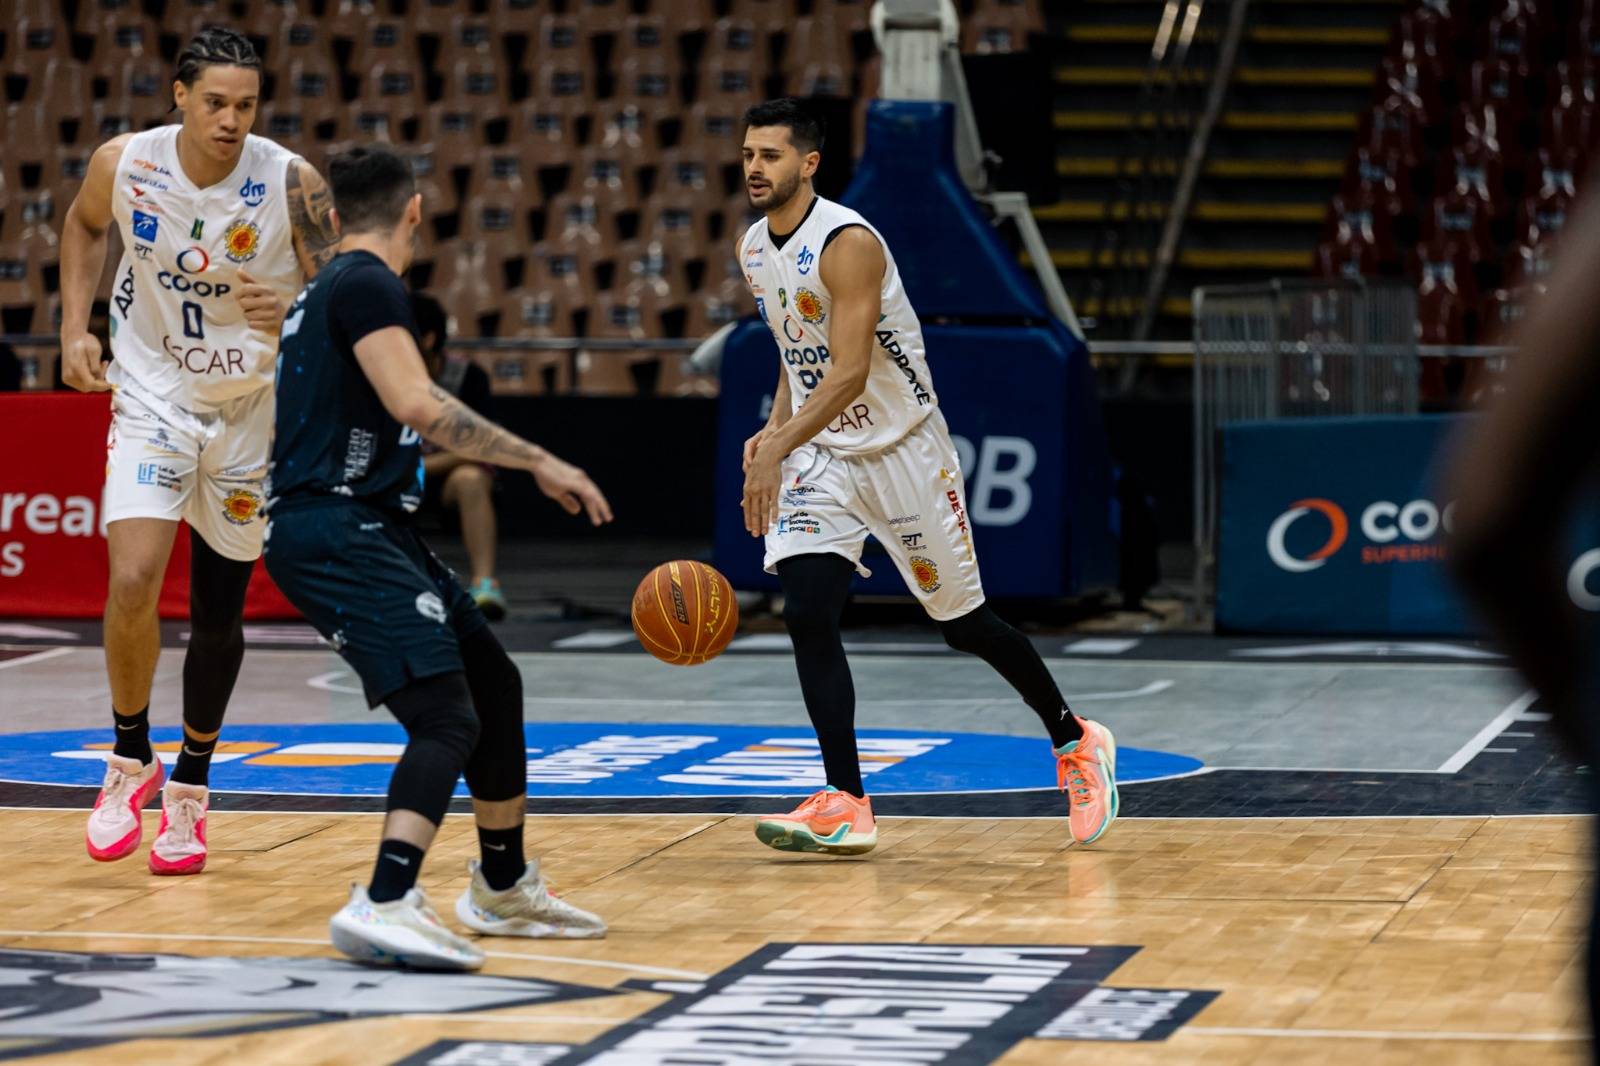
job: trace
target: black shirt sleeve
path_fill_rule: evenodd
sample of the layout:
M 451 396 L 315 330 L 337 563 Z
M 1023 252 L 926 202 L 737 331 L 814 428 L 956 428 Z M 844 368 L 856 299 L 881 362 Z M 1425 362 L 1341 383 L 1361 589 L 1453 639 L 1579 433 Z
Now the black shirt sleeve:
M 490 401 L 491 385 L 487 372 L 480 366 L 475 363 L 468 363 L 458 398 L 467 406 L 477 413 L 487 416 Z
M 340 348 L 351 350 L 357 342 L 374 332 L 392 326 L 401 326 L 416 335 L 408 293 L 399 278 L 379 261 L 352 266 L 337 279 L 335 290 L 329 294 L 328 315 L 330 333 Z

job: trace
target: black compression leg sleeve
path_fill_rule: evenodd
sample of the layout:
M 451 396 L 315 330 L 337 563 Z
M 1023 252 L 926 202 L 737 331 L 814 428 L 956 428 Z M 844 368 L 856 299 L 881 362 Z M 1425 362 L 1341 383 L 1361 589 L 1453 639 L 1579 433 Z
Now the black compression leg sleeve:
M 1070 710 L 1037 650 L 1024 635 L 1001 619 L 985 604 L 959 618 L 938 623 L 947 644 L 954 649 L 980 656 L 1004 677 L 1038 715 L 1049 733 L 1053 745 L 1058 748 L 1082 737 L 1082 726 Z
M 803 697 L 818 739 L 829 785 L 860 798 L 864 795 L 854 723 L 855 701 L 852 678 L 842 644 L 840 621 L 855 568 L 848 559 L 831 553 L 797 556 L 778 562 L 777 568 L 785 597 L 784 617 L 793 645 Z
M 183 710 L 184 740 L 170 778 L 173 782 L 207 786 L 209 768 L 228 702 L 238 675 L 244 651 L 241 614 L 254 563 L 231 560 L 214 551 L 200 535 L 191 532 L 190 638 L 183 666 Z
M 526 761 L 523 722 L 523 690 L 520 672 L 491 630 L 484 627 L 460 641 L 460 650 L 475 711 L 481 724 L 481 736 L 465 767 L 466 782 L 474 798 L 494 802 L 515 798 L 526 792 Z
M 479 738 L 480 729 L 464 674 L 456 672 L 413 681 L 386 700 L 387 706 L 408 732 L 408 743 L 391 778 L 386 809 L 415 811 L 437 826 L 442 821 L 455 786 Z

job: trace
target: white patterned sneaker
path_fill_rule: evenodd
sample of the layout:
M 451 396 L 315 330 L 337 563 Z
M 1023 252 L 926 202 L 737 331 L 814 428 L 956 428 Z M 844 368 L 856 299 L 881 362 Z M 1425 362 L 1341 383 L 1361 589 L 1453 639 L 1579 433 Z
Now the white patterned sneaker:
M 420 889 L 414 887 L 401 899 L 384 903 L 371 902 L 366 887 L 352 884 L 350 900 L 330 921 L 330 935 L 333 945 L 344 954 L 358 961 L 402 966 L 420 969 L 477 970 L 484 964 L 485 956 L 475 945 L 444 926 Z
M 455 903 L 458 920 L 476 931 L 489 935 L 541 938 L 595 939 L 605 937 L 608 928 L 602 919 L 553 895 L 541 876 L 537 860 L 528 862 L 524 875 L 510 888 L 498 892 L 490 888 L 477 861 L 470 861 L 471 883 Z
M 137 849 L 142 839 L 142 820 L 139 814 L 162 786 L 166 774 L 158 758 L 142 765 L 135 759 L 109 755 L 102 787 L 87 822 L 85 841 L 89 857 L 104 862 L 121 859 Z

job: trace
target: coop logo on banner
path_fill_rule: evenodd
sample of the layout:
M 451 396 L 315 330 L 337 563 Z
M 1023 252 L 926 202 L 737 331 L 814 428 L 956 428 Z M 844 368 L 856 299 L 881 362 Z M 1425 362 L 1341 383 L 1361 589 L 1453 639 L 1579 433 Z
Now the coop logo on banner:
M 529 795 L 552 797 L 631 797 L 807 794 L 826 786 L 826 777 L 816 737 L 768 726 L 606 724 L 588 723 L 528 723 L 525 735 L 526 781 Z M 213 757 L 213 786 L 220 791 L 309 795 L 382 796 L 406 743 L 404 729 L 393 723 L 231 726 Z M 1056 787 L 1054 764 L 1044 740 L 986 734 L 868 730 L 859 736 L 862 770 L 876 795 L 990 791 Z M 99 784 L 111 746 L 103 729 L 11 734 L 0 752 L 0 779 L 63 785 Z M 1192 773 L 1204 764 L 1186 756 L 1122 747 L 1117 774 L 1123 783 Z M 182 730 L 170 728 L 152 730 L 153 749 L 164 762 L 176 761 Z
M 1442 507 L 1426 498 L 1402 502 L 1380 500 L 1369 503 L 1361 512 L 1355 528 L 1361 535 L 1359 561 L 1363 565 L 1442 561 L 1447 553 L 1438 537 L 1453 531 L 1454 501 Z M 1319 569 L 1346 546 L 1352 530 L 1348 514 L 1338 503 L 1322 498 L 1306 498 L 1293 502 L 1268 525 L 1265 550 L 1276 567 L 1291 573 L 1305 573 Z

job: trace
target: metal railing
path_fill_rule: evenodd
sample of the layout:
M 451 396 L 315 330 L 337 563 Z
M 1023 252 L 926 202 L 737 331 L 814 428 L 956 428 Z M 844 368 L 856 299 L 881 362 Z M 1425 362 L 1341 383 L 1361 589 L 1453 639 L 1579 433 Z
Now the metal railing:
M 1259 284 L 1201 287 L 1194 294 L 1193 432 L 1194 436 L 1194 581 L 1191 614 L 1198 619 L 1207 604 L 1215 558 L 1220 468 L 1219 432 L 1225 426 L 1239 421 L 1359 415 L 1418 413 L 1419 355 L 1415 339 L 1415 292 L 1408 285 L 1349 281 L 1278 280 Z
M 1117 156 L 1112 189 L 1105 202 L 1101 221 L 1091 243 L 1089 264 L 1075 301 L 1080 311 L 1094 305 L 1098 332 L 1130 332 L 1137 324 L 1147 293 L 1150 266 L 1163 244 L 1167 217 L 1198 121 L 1206 112 L 1205 73 L 1197 69 L 1191 54 L 1203 17 L 1210 15 L 1205 0 L 1165 0 L 1125 138 Z

